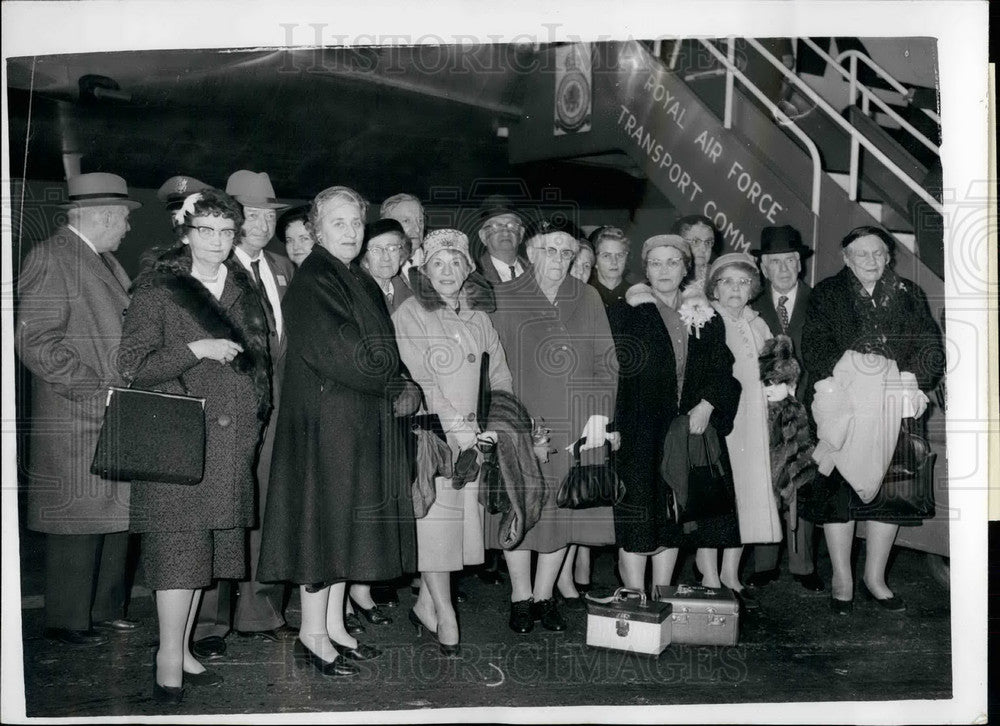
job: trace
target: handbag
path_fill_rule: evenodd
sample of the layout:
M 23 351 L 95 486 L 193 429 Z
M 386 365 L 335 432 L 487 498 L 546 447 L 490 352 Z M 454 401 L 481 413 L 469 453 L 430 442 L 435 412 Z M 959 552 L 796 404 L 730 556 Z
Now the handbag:
M 583 437 L 575 442 L 572 449 L 573 463 L 558 491 L 556 501 L 558 508 L 583 509 L 597 507 L 613 506 L 621 502 L 625 493 L 624 485 L 616 473 L 614 457 L 610 442 L 605 442 L 606 461 L 602 464 L 581 465 L 580 448 L 587 439 Z
M 735 494 L 730 473 L 726 467 L 716 433 L 713 427 L 709 426 L 703 434 L 688 434 L 688 455 L 689 459 L 686 503 L 680 507 L 679 521 L 684 523 L 713 518 L 729 514 L 735 511 Z
M 484 506 L 490 514 L 503 514 L 511 510 L 511 503 L 507 493 L 500 469 L 497 451 L 497 444 L 490 441 L 481 441 L 476 445 L 483 456 L 481 467 L 480 491 Z
M 933 471 L 937 456 L 930 448 L 929 442 L 923 437 L 912 431 L 912 419 L 903 419 L 892 459 L 875 498 L 867 504 L 860 503 L 860 499 L 852 496 L 851 517 L 855 519 L 900 519 L 917 521 L 933 517 L 936 511 L 934 495 Z
M 91 473 L 106 479 L 124 481 L 148 481 L 190 485 L 198 484 L 204 477 L 206 434 L 204 398 L 129 388 L 111 387 L 108 393 L 104 418 L 90 469 Z

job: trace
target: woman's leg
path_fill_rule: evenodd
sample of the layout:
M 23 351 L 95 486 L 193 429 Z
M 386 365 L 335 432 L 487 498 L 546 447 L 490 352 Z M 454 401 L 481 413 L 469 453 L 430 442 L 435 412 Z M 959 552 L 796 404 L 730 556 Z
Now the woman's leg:
M 344 621 L 344 604 L 346 592 L 346 582 L 340 582 L 329 586 L 329 601 L 326 616 L 326 630 L 330 639 L 339 644 L 351 648 L 356 648 L 358 644 L 357 640 L 347 632 Z
M 885 579 L 887 563 L 898 531 L 898 525 L 881 522 L 869 521 L 867 525 L 866 548 L 866 556 L 864 572 L 864 581 L 871 593 L 878 599 L 885 599 L 893 597 L 893 593 L 886 583 Z
M 371 586 L 366 583 L 354 583 L 350 585 L 350 600 L 359 607 L 365 610 L 371 609 L 375 604 L 371 595 Z
M 187 673 L 198 674 L 205 671 L 204 666 L 195 658 L 190 649 L 192 633 L 196 622 L 199 604 L 204 590 L 200 589 L 194 591 L 185 630 L 184 639 L 183 670 Z
M 647 555 L 636 553 L 628 552 L 620 548 L 618 557 L 621 576 L 625 587 L 641 591 L 644 589 Z
M 195 591 L 186 589 L 157 590 L 155 597 L 159 635 L 159 645 L 156 655 L 156 682 L 161 686 L 178 688 L 182 686 L 183 676 L 183 665 L 188 648 L 184 640 L 189 634 L 189 622 L 191 618 L 191 606 Z
M 706 587 L 719 588 L 721 585 L 718 566 L 718 554 L 716 548 L 698 548 L 696 552 L 696 564 L 699 570 L 702 574 L 702 580 L 701 584 Z
M 589 585 L 591 581 L 592 563 L 590 546 L 579 546 L 576 554 L 574 571 L 573 576 L 574 581 L 583 585 Z
M 511 602 L 517 602 L 531 598 L 532 594 L 531 571 L 531 550 L 517 550 L 515 551 L 504 551 L 504 556 L 507 564 L 511 582 Z
M 434 600 L 430 589 L 422 586 L 420 589 L 415 603 L 413 609 L 421 621 L 432 631 L 436 631 L 437 627 L 437 612 Z M 422 582 L 426 582 L 422 572 L 420 577 Z
M 565 547 L 554 552 L 548 553 L 539 553 L 532 592 L 533 597 L 536 602 L 552 599 L 555 582 L 560 570 L 566 551 Z
M 743 589 L 739 576 L 739 568 L 743 550 L 743 546 L 726 548 L 723 550 L 722 567 L 720 582 L 725 586 L 733 590 L 738 592 Z
M 670 585 L 678 557 L 679 553 L 679 548 L 667 548 L 652 556 L 652 587 L 654 591 L 657 586 L 665 587 Z
M 301 624 L 298 637 L 304 646 L 324 660 L 328 662 L 335 660 L 339 656 L 329 639 L 327 625 L 330 595 L 330 587 L 326 587 L 316 592 L 309 592 L 305 586 L 300 586 L 301 606 Z
M 838 600 L 849 601 L 853 599 L 853 576 L 851 568 L 851 554 L 856 524 L 852 521 L 844 523 L 827 523 L 823 525 L 825 537 L 833 568 L 831 588 L 833 598 Z
M 421 598 L 424 594 L 424 590 L 428 591 L 436 617 L 436 626 L 439 642 L 445 645 L 456 645 L 459 641 L 459 632 L 456 613 L 452 604 L 451 593 L 451 572 L 421 572 L 423 586 L 421 590 Z
M 579 593 L 576 588 L 574 581 L 574 563 L 579 550 L 583 550 L 587 548 L 576 545 L 567 546 L 565 558 L 559 572 L 557 583 L 559 593 L 567 598 L 574 598 L 579 597 Z

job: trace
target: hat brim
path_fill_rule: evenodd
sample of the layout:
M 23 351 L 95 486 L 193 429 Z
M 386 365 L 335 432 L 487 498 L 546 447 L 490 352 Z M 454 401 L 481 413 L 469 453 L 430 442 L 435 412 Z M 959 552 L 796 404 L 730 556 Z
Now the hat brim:
M 286 209 L 292 205 L 283 202 L 258 199 L 242 196 L 237 196 L 232 197 L 245 207 L 264 209 Z
M 109 197 L 105 198 L 96 198 L 59 204 L 59 208 L 66 210 L 76 208 L 100 206 L 125 206 L 131 210 L 141 207 L 143 203 L 130 199 L 123 199 L 115 197 Z
M 758 259 L 760 259 L 763 255 L 784 254 L 792 252 L 798 253 L 801 260 L 805 260 L 812 256 L 814 252 L 811 248 L 804 247 L 792 249 L 763 251 L 759 250 L 751 250 L 750 254 Z

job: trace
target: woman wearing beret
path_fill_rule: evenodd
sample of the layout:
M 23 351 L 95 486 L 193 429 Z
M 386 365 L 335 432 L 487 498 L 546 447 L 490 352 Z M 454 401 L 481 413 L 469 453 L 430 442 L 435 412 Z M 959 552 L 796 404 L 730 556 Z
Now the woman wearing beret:
M 511 391 L 511 376 L 496 332 L 486 312 L 495 309 L 491 285 L 475 271 L 466 235 L 452 228 L 432 231 L 424 240 L 422 264 L 409 272 L 414 296 L 404 302 L 393 315 L 400 355 L 414 381 L 420 386 L 428 413 L 438 415 L 454 460 L 464 451 L 475 452 L 478 430 L 476 415 L 483 355 L 489 354 L 488 382 L 492 391 Z M 484 562 L 483 514 L 477 479 L 455 490 L 452 478 L 435 477 L 435 499 L 424 516 L 417 520 L 417 556 L 423 585 L 409 618 L 416 626 L 437 634 L 443 654 L 458 654 L 459 629 L 451 597 L 450 573 Z
M 357 674 L 358 668 L 344 659 L 364 660 L 376 657 L 380 651 L 357 641 L 344 627 L 345 582 L 389 580 L 411 570 L 414 562 L 414 528 L 403 433 L 393 415 L 412 413 L 418 398 L 406 390 L 391 322 L 377 285 L 353 262 L 360 252 L 367 203 L 353 189 L 333 186 L 317 195 L 310 211 L 310 226 L 318 243 L 299 268 L 282 301 L 288 336 L 288 348 L 262 542 L 258 576 L 261 581 L 287 581 L 300 585 L 303 618 L 296 647 L 297 664 L 310 663 L 325 676 Z
M 680 546 L 698 547 L 696 558 L 708 585 L 719 586 L 716 548 L 737 546 L 740 541 L 735 512 L 688 523 L 688 533 L 674 520 L 668 483 L 660 474 L 665 438 L 678 414 L 688 417 L 682 435 L 685 443 L 689 433 L 702 434 L 710 423 L 720 438 L 731 432 L 740 394 L 740 385 L 732 376 L 733 357 L 726 345 L 724 325 L 696 284 L 681 292 L 681 285 L 693 278 L 694 266 L 689 244 L 678 235 L 657 235 L 645 241 L 641 253 L 647 283 L 630 287 L 625 299 L 607 310 L 619 358 L 619 389 L 616 419 L 623 439 L 617 467 L 627 493 L 615 510 L 616 541 L 619 547 L 619 568 L 626 587 L 644 590 L 647 561 L 652 560 L 652 586 L 670 584 Z M 679 474 L 686 479 L 686 469 Z
M 938 384 L 944 372 L 944 351 L 939 328 L 929 312 L 926 296 L 916 284 L 896 274 L 891 267 L 894 239 L 882 228 L 866 226 L 851 230 L 842 240 L 844 268 L 818 284 L 811 295 L 802 335 L 804 366 L 816 389 L 807 392 L 819 436 L 818 456 L 825 444 L 823 392 L 826 386 L 838 386 L 830 391 L 834 406 L 878 400 L 884 390 L 893 390 L 897 402 L 908 388 L 912 410 L 893 409 L 895 416 L 869 415 L 855 442 L 864 453 L 851 455 L 847 442 L 840 442 L 845 458 L 829 457 L 837 464 L 830 470 L 819 456 L 820 477 L 799 493 L 802 516 L 822 525 L 833 565 L 831 608 L 841 616 L 851 612 L 854 586 L 851 557 L 856 519 L 868 519 L 863 584 L 866 594 L 887 611 L 904 612 L 906 605 L 886 584 L 886 566 L 900 524 L 919 524 L 895 518 L 887 512 L 859 515 L 854 510 L 877 494 L 897 441 L 889 432 L 900 427 L 902 418 L 920 419 L 926 408 L 929 392 Z
M 759 356 L 765 341 L 772 337 L 769 327 L 747 303 L 761 291 L 760 278 L 754 258 L 744 253 L 730 253 L 721 256 L 711 264 L 706 281 L 706 291 L 725 324 L 727 344 L 734 357 L 733 375 L 743 386 L 732 432 L 725 438 L 732 467 L 741 540 L 743 544 L 780 542 L 782 530 L 771 480 L 766 398 L 760 377 Z M 755 603 L 753 597 L 743 589 L 739 579 L 739 568 L 742 546 L 724 550 L 721 582 L 736 591 L 744 603 L 752 607 Z
M 190 635 L 202 589 L 218 578 L 243 579 L 247 568 L 245 553 L 247 528 L 255 524 L 253 463 L 259 436 L 270 409 L 270 367 L 267 350 L 267 323 L 257 292 L 241 266 L 228 257 L 243 220 L 239 205 L 224 193 L 209 189 L 186 197 L 181 208 L 173 213 L 178 243 L 164 253 L 136 280 L 132 302 L 125 316 L 119 362 L 124 378 L 139 387 L 205 398 L 206 436 L 204 478 L 196 487 L 147 481 L 133 487 L 130 505 L 131 530 L 141 533 L 141 562 L 147 584 L 155 593 L 159 635 L 153 696 L 158 702 L 180 703 L 183 684 L 208 685 L 221 682 L 221 675 L 207 672 L 189 650 Z

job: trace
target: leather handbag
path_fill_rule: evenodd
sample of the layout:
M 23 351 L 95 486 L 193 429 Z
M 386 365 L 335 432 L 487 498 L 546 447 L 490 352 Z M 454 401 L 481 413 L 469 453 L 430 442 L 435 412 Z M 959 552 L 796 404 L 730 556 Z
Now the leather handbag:
M 124 481 L 147 481 L 189 485 L 198 484 L 204 477 L 206 434 L 204 398 L 129 388 L 111 387 L 108 393 L 104 418 L 90 470 L 94 474 L 106 479 Z
M 864 504 L 856 497 L 852 497 L 851 516 L 856 519 L 881 519 L 918 521 L 933 517 L 936 511 L 934 494 L 933 471 L 937 455 L 931 449 L 927 440 L 912 430 L 912 419 L 904 419 L 901 427 L 893 457 L 877 494 L 871 502 Z
M 580 455 L 580 447 L 586 440 L 585 436 L 575 442 L 572 449 L 573 463 L 558 491 L 556 501 L 558 508 L 583 509 L 597 507 L 614 506 L 622 501 L 626 489 L 615 471 L 614 454 L 610 442 L 605 442 L 606 463 L 582 465 Z
M 483 457 L 481 468 L 480 492 L 485 501 L 481 500 L 489 514 L 502 514 L 510 511 L 511 505 L 500 470 L 496 443 L 480 440 L 477 445 Z
M 736 510 L 735 495 L 731 475 L 726 466 L 715 430 L 711 426 L 702 434 L 688 434 L 688 454 L 689 460 L 686 504 L 680 508 L 679 521 L 684 523 L 713 518 L 729 514 Z

